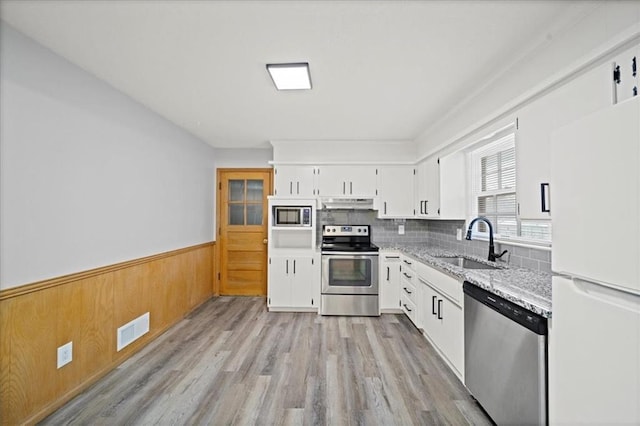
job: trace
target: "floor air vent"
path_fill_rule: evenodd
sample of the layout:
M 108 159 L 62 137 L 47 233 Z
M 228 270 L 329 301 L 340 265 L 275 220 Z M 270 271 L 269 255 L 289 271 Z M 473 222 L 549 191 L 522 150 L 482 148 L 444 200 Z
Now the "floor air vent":
M 149 312 L 148 312 L 117 329 L 117 351 L 119 351 L 148 332 L 149 330 Z

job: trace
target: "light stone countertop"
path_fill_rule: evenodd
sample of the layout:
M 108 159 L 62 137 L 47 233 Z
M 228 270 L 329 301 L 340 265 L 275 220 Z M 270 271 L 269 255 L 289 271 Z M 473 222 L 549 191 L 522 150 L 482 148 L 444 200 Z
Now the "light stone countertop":
M 485 259 L 467 255 L 463 255 L 450 251 L 429 246 L 424 244 L 379 244 L 381 250 L 398 251 L 410 256 L 417 260 L 434 267 L 456 278 L 469 282 L 546 318 L 551 318 L 551 274 L 533 271 L 525 268 L 513 267 L 501 262 L 490 262 Z M 467 258 L 483 263 L 495 266 L 501 269 L 492 270 L 478 269 L 465 269 L 440 260 L 435 257 L 456 257 L 459 256 Z

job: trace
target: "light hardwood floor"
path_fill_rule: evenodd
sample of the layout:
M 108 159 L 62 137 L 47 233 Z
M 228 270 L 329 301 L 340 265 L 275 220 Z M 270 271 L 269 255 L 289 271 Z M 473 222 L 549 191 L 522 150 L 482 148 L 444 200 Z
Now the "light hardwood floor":
M 402 315 L 384 315 L 380 317 L 327 317 L 309 313 L 267 313 L 264 298 L 244 297 L 218 297 L 210 300 L 89 389 L 43 421 L 47 425 L 70 424 L 259 424 L 326 424 L 331 425 L 492 424 L 414 326 Z

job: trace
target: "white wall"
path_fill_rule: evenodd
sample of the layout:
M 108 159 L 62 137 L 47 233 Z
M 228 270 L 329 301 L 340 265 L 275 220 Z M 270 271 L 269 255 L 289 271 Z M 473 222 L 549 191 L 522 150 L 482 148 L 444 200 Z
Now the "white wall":
M 6 288 L 209 241 L 214 238 L 214 149 L 2 23 L 0 27 L 1 104 L 0 163 L 0 288 Z
M 271 141 L 273 148 L 273 160 L 277 163 L 283 163 L 292 162 L 296 163 L 305 162 L 315 164 L 330 162 L 338 163 L 343 162 L 379 163 L 400 162 L 415 162 L 415 144 L 411 141 L 350 141 L 328 140 L 319 140 L 317 141 Z
M 541 87 L 547 87 L 551 82 L 555 82 L 569 70 L 575 70 L 575 76 L 603 62 L 604 58 L 616 49 L 623 49 L 623 45 L 615 46 L 618 41 L 625 40 L 629 44 L 640 32 L 640 1 L 606 1 L 593 3 L 593 10 L 578 22 L 558 29 L 554 32 L 547 34 L 545 42 L 536 49 L 524 55 L 512 68 L 508 68 L 491 83 L 474 94 L 470 94 L 468 100 L 453 111 L 443 112 L 443 119 L 425 131 L 416 139 L 418 156 L 425 157 L 447 147 L 452 148 L 455 143 L 476 130 L 516 110 L 527 103 L 539 92 Z M 600 55 L 600 62 L 595 55 Z
M 216 168 L 271 168 L 270 162 L 273 158 L 273 152 L 271 148 L 261 149 L 236 149 L 216 148 L 215 152 L 216 154 Z

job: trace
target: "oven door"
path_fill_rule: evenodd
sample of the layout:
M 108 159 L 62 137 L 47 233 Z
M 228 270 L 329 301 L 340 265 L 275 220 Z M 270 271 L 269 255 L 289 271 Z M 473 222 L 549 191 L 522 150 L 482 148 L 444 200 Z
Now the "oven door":
M 338 252 L 338 253 L 322 254 L 322 294 L 337 294 L 378 295 L 378 254 Z

